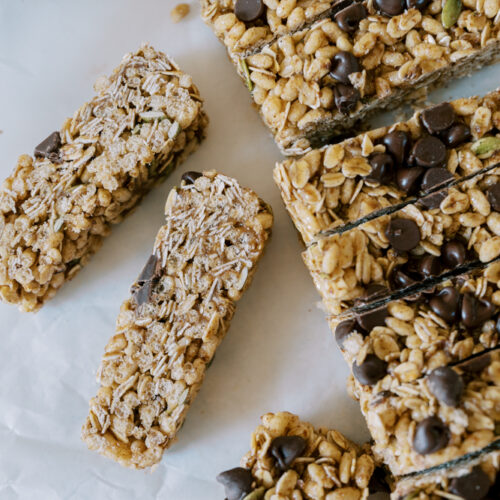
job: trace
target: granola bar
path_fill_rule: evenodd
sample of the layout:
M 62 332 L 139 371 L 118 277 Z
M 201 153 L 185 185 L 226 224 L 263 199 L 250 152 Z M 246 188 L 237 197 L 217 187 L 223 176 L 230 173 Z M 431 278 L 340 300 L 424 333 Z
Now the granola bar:
M 173 443 L 189 408 L 201 385 L 205 372 L 229 326 L 237 301 L 249 284 L 270 234 L 273 217 L 270 208 L 253 191 L 240 187 L 235 180 L 214 172 L 184 174 L 181 187 L 171 191 L 166 202 L 166 223 L 158 232 L 153 252 L 140 276 L 132 287 L 130 297 L 122 304 L 115 333 L 107 345 L 98 374 L 100 385 L 97 396 L 90 401 L 90 411 L 82 431 L 82 438 L 89 447 L 125 466 L 136 468 L 149 467 L 160 461 L 163 451 Z
M 396 482 L 394 490 L 391 496 L 392 500 L 439 500 L 446 498 L 453 500 L 497 500 L 500 496 L 500 451 L 495 451 L 481 457 L 472 464 L 461 465 L 437 474 L 425 475 Z
M 326 18 L 343 5 L 349 3 L 344 0 L 202 0 L 202 18 L 212 29 L 231 54 L 242 56 L 248 55 L 256 52 L 264 46 L 276 40 L 279 36 L 292 33 L 319 19 Z
M 258 53 L 244 58 L 231 55 L 241 77 L 245 80 L 262 117 L 283 153 L 295 155 L 304 153 L 311 147 L 317 147 L 344 133 L 351 133 L 354 126 L 377 110 L 395 107 L 408 100 L 413 100 L 425 94 L 426 89 L 440 85 L 456 77 L 464 76 L 484 64 L 493 62 L 500 53 L 499 25 L 499 0 L 487 0 L 483 2 L 446 0 L 454 8 L 455 17 L 450 19 L 450 8 L 444 9 L 442 0 L 425 1 L 401 0 L 369 0 L 353 3 L 330 18 L 323 19 L 296 33 L 282 36 L 275 42 Z
M 301 421 L 296 415 L 286 412 L 264 414 L 261 418 L 262 423 L 253 433 L 251 439 L 251 449 L 243 458 L 239 467 L 225 471 L 218 475 L 217 480 L 224 485 L 227 500 L 294 499 L 309 498 L 331 500 L 365 500 L 368 496 L 370 483 L 375 467 L 371 454 L 366 448 L 361 448 L 344 437 L 338 431 L 321 428 L 316 429 L 310 423 Z
M 299 158 L 291 158 L 277 164 L 274 170 L 274 178 L 286 207 L 304 242 L 308 245 L 325 232 L 342 230 L 346 226 L 397 208 L 440 188 L 500 163 L 500 89 L 481 98 L 474 97 L 441 104 L 416 112 L 410 120 L 367 132 L 342 142 L 311 151 Z
M 500 346 L 500 262 L 495 262 L 483 270 L 469 273 L 441 283 L 410 298 L 393 301 L 369 313 L 341 321 L 335 317 L 329 317 L 329 324 L 346 361 L 361 379 L 370 383 L 376 383 L 379 378 L 389 377 L 400 383 L 416 380 L 437 368 L 461 361 L 480 352 Z
M 500 448 L 498 429 L 500 422 L 500 349 L 478 355 L 453 366 L 439 367 L 426 376 L 415 381 L 402 383 L 391 378 L 382 379 L 372 385 L 363 385 L 356 380 L 350 386 L 360 404 L 374 442 L 372 449 L 376 459 L 386 464 L 396 477 L 443 467 L 447 468 L 467 460 L 468 455 L 476 456 Z
M 303 258 L 323 299 L 327 311 L 331 314 L 340 314 L 351 308 L 365 309 L 377 302 L 413 293 L 416 289 L 442 279 L 449 274 L 460 274 L 472 266 L 483 266 L 500 256 L 500 218 L 495 192 L 500 191 L 500 181 L 497 168 L 423 198 L 416 204 L 408 205 L 397 211 L 362 224 L 348 231 L 322 238 L 303 252 Z
M 55 294 L 62 284 L 73 277 L 97 250 L 110 231 L 111 224 L 118 223 L 132 209 L 155 183 L 162 180 L 195 149 L 203 138 L 208 120 L 202 109 L 202 101 L 191 77 L 180 70 L 170 58 L 145 44 L 135 53 L 127 54 L 109 78 L 102 78 L 95 84 L 96 96 L 77 110 L 73 117 L 66 120 L 60 131 L 53 133 L 34 149 L 34 157 L 22 155 L 12 175 L 4 181 L 0 194 L 0 297 L 3 301 L 17 305 L 21 311 L 34 311 Z

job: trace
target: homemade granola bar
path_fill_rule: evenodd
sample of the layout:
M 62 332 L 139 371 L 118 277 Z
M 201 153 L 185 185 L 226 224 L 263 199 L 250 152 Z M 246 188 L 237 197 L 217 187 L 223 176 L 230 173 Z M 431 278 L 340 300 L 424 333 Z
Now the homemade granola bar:
M 126 55 L 109 79 L 101 78 L 95 85 L 97 95 L 77 111 L 72 118 L 65 121 L 60 131 L 53 133 L 34 149 L 34 157 L 22 155 L 12 175 L 6 179 L 0 192 L 0 298 L 6 302 L 18 305 L 21 311 L 34 311 L 55 294 L 62 284 L 73 277 L 99 247 L 104 236 L 110 233 L 110 225 L 120 221 L 155 183 L 163 179 L 194 150 L 204 137 L 207 120 L 198 91 L 189 75 L 183 73 L 169 57 L 145 44 L 135 53 Z
M 498 500 L 500 496 L 500 451 L 495 451 L 481 457 L 476 463 L 457 466 L 450 470 L 440 471 L 440 473 L 428 475 L 397 481 L 391 496 L 392 500 L 440 500 L 445 497 L 454 500 Z
M 341 321 L 335 317 L 330 317 L 329 322 L 337 343 L 349 365 L 360 379 L 372 383 L 388 376 L 401 383 L 415 380 L 429 373 L 436 368 L 460 361 L 480 352 L 500 346 L 500 262 L 495 262 L 483 270 L 468 273 L 444 282 L 407 299 L 396 300 L 365 314 Z
M 391 377 L 383 378 L 370 385 L 360 383 L 356 377 L 349 387 L 360 404 L 374 442 L 372 449 L 376 460 L 385 463 L 396 477 L 439 467 L 451 467 L 454 463 L 466 461 L 469 454 L 476 454 L 500 448 L 498 429 L 500 422 L 500 349 L 476 355 L 453 366 L 438 367 L 425 377 L 409 382 L 401 383 Z
M 500 256 L 500 199 L 500 185 L 499 168 L 492 170 L 430 195 L 393 213 L 369 221 L 345 232 L 322 238 L 303 252 L 303 257 L 328 312 L 335 315 L 352 308 L 365 309 L 372 304 L 386 299 L 410 294 L 420 287 L 425 286 L 450 274 L 460 274 L 472 266 L 482 266 Z
M 98 377 L 101 386 L 96 397 L 90 401 L 90 411 L 82 431 L 82 438 L 89 447 L 125 466 L 140 468 L 151 466 L 160 461 L 163 451 L 172 444 L 189 408 L 201 385 L 205 372 L 229 326 L 237 301 L 250 282 L 270 234 L 273 218 L 270 208 L 253 191 L 243 188 L 233 179 L 214 172 L 184 174 L 181 187 L 171 191 L 165 206 L 166 223 L 158 232 L 152 255 L 131 290 L 131 296 L 122 304 L 115 333 L 106 347 Z
M 346 226 L 397 208 L 440 188 L 500 163 L 500 89 L 481 98 L 477 97 L 459 99 L 450 103 L 444 103 L 416 112 L 410 120 L 367 132 L 348 140 L 311 151 L 299 158 L 291 158 L 277 164 L 274 170 L 274 177 L 288 212 L 305 243 L 309 244 L 323 232 L 342 230 Z
M 202 8 L 202 18 L 212 29 L 231 54 L 243 56 L 254 53 L 267 44 L 276 40 L 279 36 L 292 33 L 303 28 L 308 24 L 329 16 L 344 5 L 349 4 L 348 0 L 201 0 Z
M 216 479 L 225 486 L 226 500 L 298 499 L 353 500 L 364 500 L 368 497 L 370 481 L 374 472 L 375 466 L 370 452 L 349 441 L 337 431 L 320 428 L 316 429 L 309 423 L 301 421 L 296 415 L 286 412 L 264 414 L 261 418 L 262 423 L 253 433 L 251 439 L 251 449 L 242 459 L 241 466 L 221 473 Z
M 422 96 L 428 88 L 445 83 L 452 78 L 466 75 L 483 64 L 493 62 L 500 52 L 499 25 L 499 0 L 474 1 L 446 0 L 419 1 L 409 0 L 369 0 L 362 2 L 355 2 L 335 14 L 291 35 L 285 35 L 256 54 L 243 58 L 233 54 L 232 59 L 241 77 L 245 80 L 262 117 L 284 154 L 302 154 L 312 147 L 317 147 L 345 132 L 351 133 L 354 126 L 374 111 L 399 105 L 404 101 Z

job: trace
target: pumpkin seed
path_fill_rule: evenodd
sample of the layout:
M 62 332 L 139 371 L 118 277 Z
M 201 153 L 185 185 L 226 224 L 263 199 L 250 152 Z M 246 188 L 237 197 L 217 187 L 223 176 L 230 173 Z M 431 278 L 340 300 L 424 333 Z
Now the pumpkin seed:
M 240 61 L 240 65 L 245 77 L 246 84 L 249 91 L 252 92 L 253 88 L 253 84 L 250 78 L 250 73 L 245 59 L 241 58 Z
M 475 142 L 471 147 L 472 151 L 481 159 L 485 159 L 491 157 L 495 153 L 500 150 L 500 137 L 489 136 L 491 137 L 484 137 Z
M 457 21 L 460 15 L 462 8 L 462 0 L 446 0 L 445 4 L 443 8 L 441 17 L 443 26 L 448 29 L 452 27 Z
M 265 491 L 265 487 L 261 487 L 253 491 L 243 498 L 243 500 L 261 500 L 264 496 Z

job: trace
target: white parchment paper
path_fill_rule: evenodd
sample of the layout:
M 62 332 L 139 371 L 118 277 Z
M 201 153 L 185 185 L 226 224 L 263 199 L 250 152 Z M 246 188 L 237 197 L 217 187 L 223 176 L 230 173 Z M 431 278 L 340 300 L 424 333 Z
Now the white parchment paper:
M 223 490 L 213 479 L 218 472 L 237 465 L 249 446 L 250 434 L 262 413 L 287 409 L 318 425 L 333 426 L 360 443 L 369 436 L 357 405 L 348 398 L 344 386 L 348 371 L 332 339 L 322 312 L 316 306 L 319 299 L 301 259 L 298 238 L 283 208 L 270 172 L 280 154 L 252 107 L 248 95 L 211 31 L 200 21 L 198 2 L 190 0 L 191 14 L 175 26 L 168 15 L 177 0 L 0 0 L 0 178 L 9 175 L 19 154 L 31 152 L 35 146 L 92 95 L 92 86 L 98 75 L 110 73 L 125 52 L 133 51 L 145 40 L 174 57 L 200 88 L 211 122 L 207 141 L 165 184 L 156 189 L 128 219 L 117 227 L 87 267 L 37 314 L 21 314 L 12 306 L 0 304 L 0 499 L 166 499 L 170 500 L 223 499 Z M 168 190 L 178 182 L 183 171 L 214 168 L 239 179 L 242 184 L 253 188 L 276 210 L 274 235 L 253 284 L 239 304 L 227 338 L 223 342 L 177 441 L 154 472 L 128 470 L 86 449 L 79 437 L 90 399 L 96 392 L 95 374 L 105 345 L 112 333 L 119 306 L 150 252 L 156 232 L 163 221 L 163 207 Z M 499 84 L 500 68 L 489 68 L 430 96 L 437 100 L 486 92 Z

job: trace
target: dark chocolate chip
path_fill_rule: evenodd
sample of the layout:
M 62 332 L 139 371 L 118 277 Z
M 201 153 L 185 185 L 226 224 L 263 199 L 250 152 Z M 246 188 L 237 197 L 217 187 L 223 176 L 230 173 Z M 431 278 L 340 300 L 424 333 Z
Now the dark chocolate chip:
M 389 133 L 383 137 L 381 142 L 385 145 L 386 151 L 392 155 L 397 165 L 400 166 L 404 163 L 407 156 L 409 152 L 411 143 L 409 133 L 402 131 L 395 131 L 390 133 Z
M 394 394 L 391 391 L 387 390 L 382 390 L 375 394 L 373 398 L 370 403 L 370 406 L 373 407 L 377 406 L 384 402 Z
M 481 325 L 492 317 L 496 311 L 496 306 L 487 300 L 479 299 L 470 293 L 465 293 L 462 298 L 461 315 L 461 319 L 464 325 L 468 328 L 475 328 Z
M 360 366 L 355 360 L 352 369 L 354 377 L 363 385 L 374 385 L 387 374 L 387 363 L 373 354 L 368 354 Z
M 500 211 L 500 183 L 496 183 L 488 188 L 487 191 L 487 197 L 491 207 L 493 211 Z
M 351 73 L 362 71 L 358 61 L 354 55 L 350 52 L 346 51 L 341 51 L 334 55 L 331 61 L 330 74 L 331 77 L 340 82 L 349 85 L 351 83 L 348 77 Z
M 145 265 L 136 281 L 139 282 L 143 282 L 154 279 L 158 276 L 161 269 L 161 262 L 156 255 L 152 254 L 148 259 L 147 263 Z
M 461 265 L 465 263 L 466 259 L 466 249 L 463 243 L 459 241 L 454 240 L 446 243 L 442 246 L 441 251 L 441 255 L 444 265 L 449 269 L 454 269 Z
M 454 175 L 445 168 L 439 167 L 434 167 L 427 170 L 424 175 L 422 180 L 421 189 L 425 192 L 443 186 L 454 179 Z
M 378 284 L 371 284 L 364 290 L 363 294 L 359 300 L 359 302 L 363 304 L 367 304 L 381 299 L 385 297 L 388 293 L 388 289 L 384 285 Z
M 414 194 L 419 190 L 420 186 L 420 182 L 421 178 L 425 171 L 425 169 L 421 167 L 412 167 L 408 168 L 401 168 L 396 171 L 396 182 L 399 188 L 408 194 Z
M 378 466 L 375 469 L 370 479 L 368 487 L 370 495 L 378 492 L 383 493 L 390 493 L 391 490 L 387 480 L 387 476 L 386 472 L 382 467 Z
M 215 479 L 224 486 L 225 490 L 226 500 L 242 500 L 246 495 L 252 491 L 253 478 L 250 470 L 241 467 L 237 467 L 220 473 Z
M 133 286 L 131 290 L 132 295 L 138 306 L 148 302 L 152 295 L 153 288 L 161 273 L 161 262 L 153 253 L 149 258 L 147 262 Z
M 413 449 L 418 453 L 424 455 L 434 453 L 446 447 L 449 441 L 450 435 L 448 427 L 443 422 L 441 419 L 435 416 L 431 416 L 424 419 L 417 425 L 413 441 Z
M 454 370 L 450 367 L 446 366 L 442 366 L 435 369 L 431 372 L 427 379 L 428 388 L 433 395 L 441 402 L 449 406 L 454 407 L 458 406 L 464 389 L 464 384 L 461 376 Z
M 255 21 L 263 15 L 265 11 L 265 6 L 263 0 L 236 0 L 234 11 L 235 14 L 238 19 L 243 22 L 251 22 Z
M 343 114 L 347 115 L 353 110 L 354 110 L 360 98 L 360 93 L 356 88 L 349 84 L 337 83 L 334 88 L 334 98 L 335 104 L 338 110 Z
M 413 285 L 418 282 L 414 279 L 401 268 L 396 268 L 391 275 L 391 282 L 394 289 L 399 289 L 406 288 Z
M 394 218 L 389 223 L 386 230 L 386 235 L 390 244 L 395 250 L 403 252 L 412 250 L 418 245 L 421 239 L 420 231 L 418 226 L 412 219 Z
M 461 297 L 458 291 L 452 287 L 445 287 L 429 300 L 429 306 L 433 312 L 445 321 L 451 324 L 456 322 L 459 316 L 459 309 Z
M 144 281 L 146 282 L 138 283 L 134 284 L 131 289 L 132 295 L 137 305 L 140 306 L 150 301 L 152 294 L 154 282 L 150 281 Z
M 62 144 L 60 134 L 56 131 L 51 134 L 38 145 L 34 148 L 34 156 L 46 158 L 53 162 L 58 162 L 60 157 L 59 150 Z
M 301 436 L 281 436 L 273 439 L 270 446 L 270 451 L 272 455 L 276 460 L 279 468 L 284 471 L 288 469 L 296 458 L 300 457 L 307 447 L 306 441 Z
M 490 365 L 492 360 L 489 352 L 487 352 L 473 357 L 459 364 L 458 367 L 462 370 L 469 373 L 476 373 L 482 371 Z
M 443 142 L 435 136 L 427 136 L 417 140 L 412 149 L 410 155 L 410 161 L 414 163 L 418 166 L 427 168 L 443 166 L 445 164 L 447 156 L 447 151 Z
M 381 13 L 391 17 L 402 14 L 405 9 L 405 0 L 375 0 L 375 4 L 377 8 Z
M 460 145 L 470 140 L 471 134 L 469 127 L 464 124 L 459 123 L 452 126 L 447 130 L 443 132 L 440 136 L 445 144 L 449 148 L 455 148 Z
M 370 332 L 374 328 L 378 326 L 385 326 L 385 319 L 388 314 L 387 306 L 383 306 L 372 310 L 356 314 L 356 318 L 358 323 L 365 331 Z
M 334 18 L 338 25 L 342 30 L 346 32 L 351 33 L 355 32 L 358 27 L 361 20 L 367 17 L 367 11 L 365 7 L 362 3 L 353 3 L 335 14 Z
M 497 317 L 496 325 L 496 329 L 497 333 L 500 333 L 500 314 L 498 318 Z
M 203 176 L 203 174 L 199 172 L 193 171 L 188 171 L 183 174 L 181 178 L 181 181 L 183 181 L 187 184 L 194 184 L 195 180 Z
M 356 331 L 356 320 L 345 320 L 338 324 L 335 330 L 335 336 L 336 342 L 339 348 L 343 349 L 344 343 L 347 338 L 352 332 Z
M 419 261 L 418 266 L 418 270 L 425 278 L 430 277 L 438 276 L 441 272 L 442 268 L 440 260 L 438 257 L 431 255 L 426 255 Z
M 424 110 L 421 115 L 421 122 L 430 134 L 437 134 L 446 130 L 452 126 L 456 118 L 456 116 L 453 107 L 448 103 L 443 103 Z
M 369 162 L 373 170 L 366 176 L 366 180 L 378 182 L 382 184 L 388 184 L 393 180 L 394 163 L 393 158 L 389 154 L 383 153 L 377 153 L 370 155 Z
M 428 4 L 429 4 L 430 0 L 406 0 L 406 5 L 408 9 L 415 8 L 421 11 L 423 11 Z
M 491 486 L 491 482 L 488 475 L 478 466 L 475 466 L 470 473 L 459 477 L 453 478 L 450 483 L 449 490 L 451 493 L 466 500 L 481 500 L 485 498 L 489 491 Z

